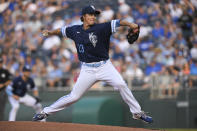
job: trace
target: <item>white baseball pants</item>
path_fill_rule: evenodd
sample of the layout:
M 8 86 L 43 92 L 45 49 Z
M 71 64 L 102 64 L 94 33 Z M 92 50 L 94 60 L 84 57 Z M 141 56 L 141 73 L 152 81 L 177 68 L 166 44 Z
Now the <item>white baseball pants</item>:
M 26 104 L 24 105 L 29 106 L 33 108 L 36 112 L 37 113 L 41 112 L 42 110 L 42 105 L 39 103 L 36 104 L 36 99 L 31 96 L 27 94 L 23 97 L 20 97 L 19 100 L 14 99 L 12 96 L 9 96 L 8 98 L 12 108 L 11 109 L 10 113 L 9 114 L 9 121 L 15 121 L 16 119 L 16 115 L 20 105 L 20 103 Z
M 128 105 L 130 109 L 130 110 L 133 114 L 141 112 L 141 108 L 123 79 L 120 74 L 115 68 L 112 64 L 110 60 L 107 60 L 107 62 L 98 67 L 89 67 L 85 65 L 82 65 L 80 74 L 70 94 L 64 96 L 60 98 L 54 103 L 48 107 L 45 107 L 43 111 L 49 115 L 64 109 L 65 108 L 79 100 L 82 96 L 92 85 L 98 81 L 104 81 L 108 83 L 110 85 L 114 87 L 114 89 L 118 89 L 123 99 Z

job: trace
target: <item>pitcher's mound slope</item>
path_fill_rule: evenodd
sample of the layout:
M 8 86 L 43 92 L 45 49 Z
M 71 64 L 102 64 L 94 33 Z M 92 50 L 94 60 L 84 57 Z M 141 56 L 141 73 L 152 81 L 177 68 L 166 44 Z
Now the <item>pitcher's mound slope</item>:
M 126 127 L 112 126 L 96 125 L 82 124 L 64 123 L 48 122 L 31 122 L 23 121 L 13 122 L 3 121 L 1 122 L 0 123 L 0 131 L 157 131 L 155 130 L 146 129 L 138 128 L 130 128 Z

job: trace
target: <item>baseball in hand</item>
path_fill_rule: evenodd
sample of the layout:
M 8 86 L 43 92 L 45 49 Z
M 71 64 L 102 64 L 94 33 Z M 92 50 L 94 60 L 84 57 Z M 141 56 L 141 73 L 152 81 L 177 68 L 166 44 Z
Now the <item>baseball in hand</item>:
M 42 33 L 43 36 L 47 37 L 49 35 L 49 31 L 48 30 L 44 30 Z

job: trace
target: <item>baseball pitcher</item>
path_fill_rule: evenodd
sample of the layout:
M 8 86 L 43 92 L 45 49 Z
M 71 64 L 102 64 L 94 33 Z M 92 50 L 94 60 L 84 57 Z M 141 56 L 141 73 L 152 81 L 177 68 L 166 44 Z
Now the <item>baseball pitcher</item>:
M 82 9 L 82 15 L 81 19 L 83 23 L 82 25 L 76 25 L 67 27 L 63 27 L 59 29 L 51 31 L 45 30 L 43 32 L 43 36 L 47 37 L 53 35 L 61 35 L 68 38 L 74 40 L 77 49 L 78 57 L 81 62 L 81 69 L 80 74 L 70 94 L 66 95 L 62 97 L 50 106 L 44 108 L 43 111 L 37 114 L 33 117 L 33 121 L 37 121 L 41 120 L 54 113 L 64 109 L 79 100 L 82 96 L 92 85 L 98 81 L 105 81 L 115 89 L 119 91 L 123 99 L 128 105 L 132 114 L 134 119 L 139 119 L 145 122 L 149 123 L 153 123 L 152 117 L 148 116 L 142 111 L 140 106 L 127 86 L 125 82 L 119 72 L 115 68 L 112 64 L 109 58 L 109 50 L 110 36 L 116 32 L 117 27 L 123 26 L 127 26 L 134 30 L 132 33 L 136 34 L 134 40 L 139 34 L 139 26 L 136 24 L 128 22 L 124 20 L 113 20 L 109 22 L 99 24 L 95 24 L 96 16 L 100 14 L 100 11 L 95 10 L 94 6 L 90 5 Z M 132 37 L 127 36 L 128 40 L 133 43 Z

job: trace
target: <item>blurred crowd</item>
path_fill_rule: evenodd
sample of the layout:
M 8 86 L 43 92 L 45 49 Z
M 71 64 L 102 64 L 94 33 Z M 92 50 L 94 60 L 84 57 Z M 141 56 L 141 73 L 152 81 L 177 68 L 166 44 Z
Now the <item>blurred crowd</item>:
M 197 0 L 166 0 L 162 1 L 148 0 L 141 2 L 134 2 L 131 4 L 125 0 L 117 0 L 117 5 L 112 6 L 108 5 L 102 8 L 99 8 L 102 12 L 98 19 L 98 23 L 109 21 L 113 19 L 127 19 L 128 21 L 136 23 L 140 25 L 140 35 L 138 40 L 134 45 L 129 45 L 127 41 L 126 36 L 128 29 L 124 27 L 119 28 L 117 33 L 113 34 L 110 45 L 110 58 L 118 70 L 125 77 L 127 82 L 132 81 L 133 86 L 142 86 L 144 89 L 150 86 L 151 77 L 159 75 L 157 81 L 161 88 L 174 88 L 182 86 L 191 87 L 197 86 Z M 74 8 L 72 12 L 67 13 L 66 10 L 71 8 L 70 5 L 72 1 L 66 0 L 23 0 L 2 0 L 0 3 L 0 52 L 1 56 L 4 60 L 4 66 L 9 69 L 12 74 L 16 76 L 20 74 L 21 69 L 24 65 L 28 65 L 32 67 L 32 76 L 35 78 L 46 77 L 47 83 L 49 87 L 59 86 L 58 84 L 62 86 L 70 86 L 71 81 L 75 81 L 80 67 L 80 63 L 78 60 L 74 42 L 72 40 L 58 36 L 54 36 L 47 38 L 42 37 L 41 32 L 44 29 L 52 30 L 64 26 L 68 26 L 82 23 L 80 19 L 81 16 L 79 8 Z M 54 16 L 53 13 L 64 11 L 62 15 L 58 15 Z M 100 2 L 105 2 L 105 0 L 100 0 Z M 97 3 L 93 4 L 97 7 Z

